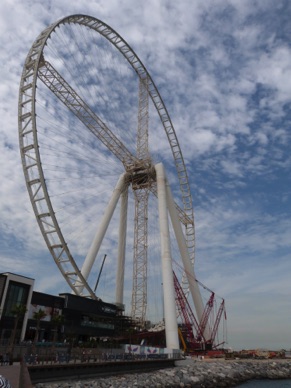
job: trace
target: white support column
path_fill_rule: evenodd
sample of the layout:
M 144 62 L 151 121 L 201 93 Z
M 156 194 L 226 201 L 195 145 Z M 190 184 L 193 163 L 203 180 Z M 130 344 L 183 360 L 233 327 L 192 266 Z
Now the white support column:
M 121 197 L 120 219 L 119 226 L 118 256 L 117 266 L 116 279 L 116 304 L 123 304 L 124 279 L 125 263 L 126 238 L 127 224 L 127 219 L 128 197 L 128 187 L 122 192 Z
M 200 322 L 203 314 L 204 308 L 203 302 L 200 291 L 199 286 L 197 282 L 193 266 L 190 260 L 185 237 L 183 233 L 181 224 L 178 215 L 176 207 L 174 202 L 169 184 L 166 182 L 167 197 L 167 201 L 172 224 L 180 252 L 183 263 L 184 269 L 188 280 L 189 288 L 199 321 Z M 209 333 L 208 325 L 205 330 L 207 338 Z
M 104 237 L 109 224 L 119 199 L 119 198 L 125 187 L 125 173 L 120 176 L 120 177 L 114 190 L 112 196 L 100 222 L 99 227 L 84 262 L 82 267 L 81 272 L 85 279 L 87 279 L 91 270 L 98 253 L 99 249 Z
M 155 166 L 157 177 L 158 206 L 159 212 L 160 233 L 161 239 L 162 271 L 163 287 L 164 312 L 165 318 L 165 322 L 166 344 L 169 349 L 179 349 L 178 327 L 176 311 L 175 294 L 173 277 L 172 262 L 170 244 L 167 204 L 166 185 L 166 179 L 163 165 L 160 163 Z

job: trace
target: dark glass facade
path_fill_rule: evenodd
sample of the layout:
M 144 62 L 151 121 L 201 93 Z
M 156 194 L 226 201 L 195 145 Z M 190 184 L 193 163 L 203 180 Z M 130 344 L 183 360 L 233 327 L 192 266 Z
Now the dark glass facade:
M 69 341 L 73 338 L 76 343 L 85 342 L 102 337 L 113 337 L 120 333 L 122 317 L 116 305 L 107 303 L 100 300 L 93 300 L 71 294 L 61 294 L 61 296 L 54 296 L 37 292 L 33 292 L 26 333 L 25 340 L 32 341 L 34 338 L 36 327 L 36 321 L 33 317 L 33 312 L 41 310 L 46 312 L 46 316 L 41 321 L 38 342 L 52 342 L 55 330 L 58 332 L 56 337 L 58 342 Z M 56 327 L 53 318 L 56 315 L 60 315 L 64 318 L 62 324 Z
M 5 298 L 4 303 L 2 310 L 0 325 L 0 344 L 7 344 L 13 332 L 16 318 L 15 309 L 18 306 L 27 305 L 30 289 L 30 285 L 12 280 L 7 281 L 7 277 L 1 275 L 1 304 L 3 298 Z M 22 329 L 24 316 L 21 316 L 18 320 L 15 335 L 15 341 L 18 342 L 20 338 Z M 5 286 L 8 282 L 7 290 L 5 294 L 4 293 Z
M 29 290 L 30 287 L 28 285 L 12 281 L 10 281 L 9 284 L 4 307 L 3 313 L 3 317 L 14 317 L 13 309 L 17 306 L 22 305 L 26 305 L 28 296 Z
M 41 310 L 45 313 L 45 316 L 41 319 L 40 324 L 40 329 L 38 335 L 38 342 L 50 342 L 54 341 L 55 331 L 57 331 L 56 340 L 60 341 L 63 333 L 64 329 L 63 325 L 58 325 L 54 323 L 54 317 L 57 316 L 62 315 L 63 311 L 64 303 L 64 298 L 43 293 L 37 292 L 33 292 L 31 301 L 28 313 L 28 319 L 25 337 L 25 341 L 33 341 L 35 337 L 36 327 L 36 321 L 33 315 Z

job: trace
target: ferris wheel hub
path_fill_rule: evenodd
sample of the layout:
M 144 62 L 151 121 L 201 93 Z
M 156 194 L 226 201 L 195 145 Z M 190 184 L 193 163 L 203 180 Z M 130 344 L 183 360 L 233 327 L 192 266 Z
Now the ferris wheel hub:
M 154 166 L 148 161 L 141 161 L 128 168 L 127 171 L 126 177 L 128 182 L 132 185 L 132 189 L 135 190 L 152 187 L 154 183 L 155 185 L 156 179 L 156 174 Z

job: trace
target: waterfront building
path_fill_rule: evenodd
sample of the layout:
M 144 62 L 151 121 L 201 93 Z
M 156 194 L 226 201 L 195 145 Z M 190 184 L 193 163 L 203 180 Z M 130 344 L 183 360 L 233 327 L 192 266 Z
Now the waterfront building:
M 24 342 L 33 342 L 37 330 L 37 342 L 45 343 L 74 341 L 74 343 L 83 343 L 94 340 L 109 339 L 122 336 L 129 328 L 132 325 L 131 318 L 124 316 L 124 307 L 122 306 L 104 302 L 101 299 L 95 300 L 82 297 L 68 293 L 64 293 L 57 296 L 47 294 L 35 291 L 33 291 L 34 279 L 30 279 L 22 276 L 9 273 L 2 273 L 0 276 L 0 304 L 1 308 L 0 323 L 0 340 L 2 345 L 8 344 L 11 337 L 15 321 L 15 316 L 12 310 L 18 305 L 25 305 L 27 311 L 20 321 L 17 328 L 15 339 L 15 343 Z M 38 329 L 37 322 L 34 315 L 41 310 L 46 314 L 40 320 Z M 63 319 L 55 319 L 58 316 Z

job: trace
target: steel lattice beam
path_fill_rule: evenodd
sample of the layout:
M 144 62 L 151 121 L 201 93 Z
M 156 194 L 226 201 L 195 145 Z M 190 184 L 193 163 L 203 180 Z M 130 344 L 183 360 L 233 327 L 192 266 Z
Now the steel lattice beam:
M 148 218 L 148 208 L 149 188 L 152 180 L 148 180 L 148 172 L 145 171 L 147 177 L 145 180 L 141 179 L 132 182 L 132 186 L 134 191 L 135 208 L 134 229 L 133 283 L 132 300 L 132 309 L 131 313 L 132 317 L 140 320 L 141 326 L 144 326 L 146 317 L 147 297 L 147 264 Z M 148 79 L 145 77 L 139 80 L 139 94 L 138 117 L 137 142 L 137 159 L 142 160 L 145 166 L 150 159 L 148 147 L 148 130 L 149 114 Z

